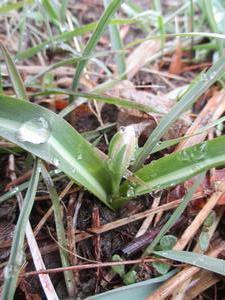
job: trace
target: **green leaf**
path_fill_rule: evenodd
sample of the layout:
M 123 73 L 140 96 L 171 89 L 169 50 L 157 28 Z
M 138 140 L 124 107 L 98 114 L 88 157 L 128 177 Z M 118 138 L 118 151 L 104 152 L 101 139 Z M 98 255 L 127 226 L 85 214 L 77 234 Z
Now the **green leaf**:
M 121 197 L 114 201 L 115 207 L 119 206 L 128 201 L 127 193 L 131 187 L 134 191 L 133 197 L 154 191 L 174 186 L 204 171 L 214 167 L 225 165 L 225 153 L 224 149 L 225 139 L 224 135 L 213 140 L 202 143 L 186 149 L 182 151 L 171 154 L 149 164 L 133 174 L 143 182 L 142 186 L 139 184 L 131 185 L 131 182 L 125 181 L 121 186 L 120 191 Z
M 59 250 L 62 266 L 66 268 L 69 267 L 69 256 L 66 250 L 68 244 L 62 218 L 60 202 L 60 200 L 55 187 L 52 179 L 45 167 L 43 163 L 41 163 L 41 170 L 42 176 L 48 190 L 52 203 L 54 214 L 56 230 L 58 243 L 59 243 Z M 64 276 L 67 289 L 68 293 L 70 296 L 74 295 L 74 285 L 75 285 L 73 272 L 70 270 L 66 271 L 64 271 Z
M 0 14 L 6 14 L 12 11 L 13 10 L 17 10 L 23 7 L 28 4 L 33 4 L 34 2 L 34 0 L 26 0 L 22 1 L 16 1 L 16 3 L 7 3 L 1 6 L 0 9 Z
M 159 251 L 153 252 L 157 255 L 170 259 L 184 263 L 185 263 L 199 267 L 209 271 L 211 271 L 221 275 L 225 276 L 225 261 L 222 259 L 214 258 L 206 255 L 194 253 L 195 252 L 181 251 L 176 251 L 171 250 L 167 251 Z
M 123 265 L 118 265 L 116 266 L 112 266 L 112 270 L 121 277 L 123 278 L 123 277 L 125 273 L 125 266 Z M 119 255 L 115 254 L 114 256 L 113 254 L 112 260 L 113 262 L 118 261 L 123 261 L 123 260 Z
M 110 36 L 111 46 L 113 50 L 120 50 L 123 48 L 123 44 L 121 39 L 120 37 L 120 33 L 118 25 L 114 24 L 108 24 Z M 125 74 L 126 70 L 126 64 L 125 60 L 124 53 L 117 53 L 115 57 L 116 62 L 117 66 L 118 72 L 120 75 Z M 104 6 L 106 7 L 109 5 L 111 1 L 109 0 L 104 0 Z M 123 75 L 122 78 L 125 79 L 125 77 L 127 76 Z
M 211 227 L 214 222 L 216 219 L 216 214 L 214 210 L 212 211 L 211 211 L 207 218 L 205 220 L 203 224 L 204 227 L 207 228 Z
M 4 271 L 4 275 L 5 279 L 2 294 L 2 299 L 9 299 L 7 300 L 13 299 L 21 266 L 22 266 L 24 257 L 24 248 L 23 250 L 25 235 L 25 229 L 32 209 L 37 188 L 39 179 L 39 172 L 38 163 L 36 160 L 35 163 L 32 176 L 30 180 L 29 185 L 24 201 L 15 230 L 12 245 L 10 256 L 8 263 Z
M 0 95 L 0 135 L 24 149 L 52 164 L 65 173 L 77 182 L 85 187 L 94 194 L 107 205 L 110 206 L 107 201 L 108 197 L 111 193 L 111 175 L 106 164 L 98 155 L 96 151 L 77 131 L 58 115 L 40 106 L 21 100 Z
M 125 172 L 128 168 L 134 156 L 137 145 L 137 139 L 134 127 L 131 125 L 126 127 L 121 128 L 114 136 L 110 142 L 109 149 L 109 155 L 108 164 L 109 168 L 112 172 L 113 182 L 113 194 L 118 194 L 120 182 Z
M 23 82 L 20 76 L 10 55 L 7 50 L 2 43 L 0 43 L 0 47 L 1 51 L 6 63 L 10 78 L 12 82 L 13 86 L 13 87 L 18 98 L 25 99 L 27 100 L 27 97 L 26 92 L 24 87 Z
M 159 233 L 154 239 L 150 245 L 148 246 L 144 252 L 143 256 L 149 255 L 154 249 L 160 241 L 166 232 L 168 232 L 180 217 L 184 211 L 192 197 L 194 193 L 200 184 L 203 180 L 205 176 L 205 173 L 202 173 L 197 179 L 192 186 L 185 195 L 178 207 L 175 209 L 168 221 L 164 224 Z
M 47 89 L 43 91 L 33 94 L 31 94 L 32 98 L 34 96 L 46 95 L 53 94 L 63 94 L 72 95 L 72 96 L 85 98 L 89 100 L 94 100 L 105 103 L 112 104 L 120 106 L 127 108 L 135 109 L 146 112 L 160 112 L 154 107 L 152 107 L 144 104 L 138 103 L 135 102 L 128 99 L 121 98 L 108 96 L 109 95 L 102 95 L 95 93 L 88 93 L 76 92 L 66 89 L 62 89 L 56 88 L 54 89 Z M 75 109 L 74 108 L 74 103 L 70 103 L 71 110 Z M 67 110 L 69 107 L 68 105 Z
M 158 262 L 153 262 L 152 265 L 156 270 L 159 274 L 163 275 L 167 273 L 168 273 L 169 269 L 170 269 L 170 265 L 164 263 Z
M 193 84 L 176 105 L 172 108 L 170 112 L 163 117 L 158 125 L 149 137 L 141 151 L 138 155 L 136 159 L 135 163 L 132 169 L 135 170 L 139 169 L 160 139 L 174 122 L 179 118 L 181 114 L 191 106 L 198 98 L 200 96 L 219 78 L 224 74 L 225 66 L 225 57 L 223 56 L 203 75 L 205 76 L 200 76 L 196 83 Z
M 114 14 L 120 5 L 121 4 L 121 0 L 112 0 L 111 2 L 106 9 L 104 13 L 101 17 L 96 27 L 83 52 L 83 56 L 89 56 L 92 52 L 97 44 L 102 34 L 110 19 Z M 76 68 L 76 72 L 73 80 L 72 87 L 73 90 L 76 90 L 78 86 L 80 77 L 85 66 L 88 60 L 86 59 L 87 60 L 80 61 L 77 66 Z M 70 100 L 74 99 L 73 98 L 72 96 Z
M 132 270 L 128 272 L 123 276 L 123 280 L 124 284 L 129 285 L 135 283 L 137 278 L 137 272 L 133 270 Z
M 209 245 L 210 239 L 209 235 L 207 231 L 202 231 L 199 237 L 199 243 L 200 249 L 204 252 L 208 249 Z
M 175 236 L 171 235 L 167 235 L 163 237 L 162 238 L 160 241 L 160 248 L 163 250 L 171 250 L 176 243 L 177 239 Z
M 176 273 L 176 270 L 174 270 L 165 275 L 133 284 L 114 289 L 110 291 L 109 291 L 86 298 L 86 300 L 118 300 L 123 300 L 128 299 L 130 300 L 145 299 L 158 288 L 159 288 L 162 283 L 166 280 L 168 279 Z

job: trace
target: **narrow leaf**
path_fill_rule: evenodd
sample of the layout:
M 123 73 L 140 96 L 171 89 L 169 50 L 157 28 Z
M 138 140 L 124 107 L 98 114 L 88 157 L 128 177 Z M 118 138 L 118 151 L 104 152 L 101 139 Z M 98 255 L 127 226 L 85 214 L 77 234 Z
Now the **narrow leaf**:
M 89 56 L 92 52 L 97 44 L 102 34 L 110 19 L 114 14 L 121 3 L 121 0 L 112 0 L 111 2 L 100 19 L 96 27 L 83 52 L 83 56 Z M 76 72 L 73 80 L 72 89 L 76 90 L 78 86 L 80 77 L 85 66 L 88 60 L 84 60 L 79 62 L 76 68 Z M 73 97 L 71 97 L 72 101 Z
M 225 261 L 221 259 L 211 257 L 206 255 L 194 253 L 195 252 L 180 251 L 176 251 L 170 250 L 168 251 L 159 251 L 153 252 L 156 254 L 163 257 L 177 261 L 184 263 L 190 264 L 204 269 L 210 271 L 214 272 L 221 275 L 225 276 Z
M 179 118 L 181 114 L 191 106 L 198 98 L 200 96 L 221 76 L 222 76 L 225 70 L 225 57 L 223 56 L 202 76 L 198 79 L 196 83 L 194 83 L 191 87 L 180 100 L 171 110 L 171 111 L 162 118 L 159 124 L 149 137 L 141 151 L 138 155 L 136 159 L 135 163 L 133 167 L 133 171 L 139 169 L 145 160 L 154 148 L 156 144 L 174 122 Z
M 39 175 L 38 164 L 36 160 L 35 163 L 32 177 L 29 183 L 29 185 L 19 217 L 14 234 L 11 251 L 9 260 L 7 265 L 4 271 L 4 275 L 5 279 L 2 294 L 2 299 L 9 300 L 13 299 L 16 288 L 17 280 L 19 275 L 20 269 L 23 263 L 24 255 L 24 250 L 23 250 L 25 235 L 25 230 L 30 214 L 33 205 L 38 183 L 39 179 Z
M 22 99 L 27 100 L 26 92 L 24 87 L 23 82 L 20 75 L 17 70 L 13 61 L 10 55 L 7 50 L 1 42 L 0 44 L 0 48 L 3 56 L 6 63 L 9 74 L 10 77 L 17 97 Z

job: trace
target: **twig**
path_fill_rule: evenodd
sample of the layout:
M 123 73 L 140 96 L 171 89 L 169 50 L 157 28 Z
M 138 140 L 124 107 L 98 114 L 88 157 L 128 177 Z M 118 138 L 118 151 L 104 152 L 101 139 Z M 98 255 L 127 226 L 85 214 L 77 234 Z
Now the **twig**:
M 162 262 L 171 265 L 166 259 L 152 258 L 146 258 L 142 259 L 130 260 L 125 261 L 111 262 L 100 262 L 96 263 L 79 265 L 73 266 L 56 268 L 45 270 L 34 271 L 23 273 L 20 274 L 20 277 L 25 277 L 32 276 L 40 274 L 45 274 L 58 273 L 66 271 L 70 271 L 74 270 L 78 271 L 80 270 L 98 268 L 116 266 L 121 265 L 125 265 L 142 264 L 152 262 Z

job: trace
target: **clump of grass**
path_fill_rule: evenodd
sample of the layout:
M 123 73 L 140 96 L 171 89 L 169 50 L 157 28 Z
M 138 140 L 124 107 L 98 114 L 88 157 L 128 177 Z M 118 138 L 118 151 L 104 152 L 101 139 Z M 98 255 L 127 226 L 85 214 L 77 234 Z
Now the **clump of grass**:
M 99 21 L 75 28 L 73 30 L 64 32 L 67 27 L 67 0 L 55 5 L 50 1 L 41 1 L 37 7 L 35 1 L 23 1 L 13 4 L 6 4 L 0 8 L 0 14 L 29 7 L 33 13 L 35 23 L 40 18 L 48 30 L 49 38 L 23 51 L 19 51 L 16 56 L 18 62 L 37 55 L 43 59 L 41 52 L 48 47 L 57 47 L 68 50 L 70 57 L 55 63 L 27 80 L 25 85 L 10 54 L 1 42 L 0 47 L 16 97 L 4 95 L 4 84 L 1 83 L 0 104 L 0 136 L 15 144 L 25 151 L 55 167 L 57 171 L 63 172 L 78 185 L 86 189 L 112 210 L 118 209 L 128 201 L 138 196 L 173 187 L 196 175 L 202 174 L 185 196 L 182 202 L 147 249 L 143 255 L 151 254 L 164 235 L 167 233 L 184 211 L 194 192 L 204 177 L 207 170 L 225 165 L 224 143 L 225 137 L 221 136 L 166 156 L 145 165 L 146 159 L 154 153 L 177 143 L 188 136 L 165 142 L 159 145 L 160 140 L 176 120 L 186 111 L 214 84 L 223 77 L 225 66 L 223 46 L 224 36 L 220 31 L 212 12 L 212 2 L 203 1 L 202 9 L 213 32 L 190 32 L 174 33 L 174 27 L 168 22 L 186 9 L 186 4 L 168 16 L 162 16 L 162 8 L 159 1 L 154 1 L 154 11 L 143 12 L 140 7 L 128 1 L 122 8 L 129 16 L 119 20 L 116 14 L 122 4 L 121 0 L 104 0 L 105 9 Z M 78 100 L 89 101 L 95 100 L 104 103 L 108 103 L 125 108 L 139 110 L 145 113 L 158 112 L 157 108 L 118 97 L 112 97 L 105 93 L 109 87 L 115 86 L 119 80 L 127 79 L 126 60 L 124 49 L 129 49 L 149 39 L 161 39 L 161 50 L 157 57 L 174 50 L 174 45 L 167 47 L 167 42 L 176 37 L 191 37 L 194 44 L 194 37 L 205 37 L 216 40 L 215 45 L 204 46 L 206 51 L 216 49 L 219 57 L 206 72 L 200 73 L 169 112 L 162 116 L 161 120 L 142 147 L 138 148 L 137 133 L 132 125 L 128 126 L 115 134 L 108 145 L 108 156 L 91 144 L 67 122 L 63 118 L 73 110 Z M 29 217 L 38 183 L 40 171 L 36 163 L 30 183 L 24 183 L 18 188 L 0 197 L 0 203 L 19 192 L 28 188 L 23 209 L 19 216 L 13 241 L 11 254 L 6 270 L 13 270 L 15 275 L 6 277 L 3 292 L 3 297 L 13 298 L 18 278 L 21 261 L 18 257 L 24 246 L 24 229 Z M 102 61 L 95 60 L 110 54 L 114 54 L 118 72 L 102 86 L 98 85 L 89 92 L 78 92 L 81 78 L 90 60 L 98 63 L 106 71 L 108 70 Z M 42 175 L 52 200 L 61 261 L 64 268 L 69 266 L 67 251 L 67 241 L 63 221 L 61 217 L 59 197 L 50 175 L 42 162 L 40 162 Z M 75 72 L 70 89 L 48 88 L 36 84 L 42 76 L 58 68 L 67 65 L 75 65 Z M 219 266 L 220 260 L 210 259 L 207 264 L 205 257 L 194 253 L 163 251 L 154 254 L 180 261 L 193 264 L 203 268 L 224 275 L 224 271 Z M 69 106 L 58 114 L 29 101 L 31 98 L 61 94 L 68 96 Z M 147 36 L 143 39 L 138 39 L 124 46 L 121 39 L 119 24 L 135 24 Z M 110 51 L 98 53 L 94 50 L 107 27 L 110 33 L 111 47 Z M 74 37 L 81 37 L 87 33 L 91 33 L 88 41 L 83 47 L 82 53 L 76 53 L 68 43 Z M 75 284 L 73 273 L 67 269 L 64 273 L 68 294 L 73 297 Z M 132 270 L 125 274 L 124 267 L 121 277 L 127 282 L 132 282 L 123 278 L 127 274 L 135 274 Z M 26 87 L 35 88 L 35 93 L 27 94 Z M 140 19 L 144 12 L 148 17 L 148 23 Z M 19 31 L 22 37 L 26 28 L 25 22 Z M 194 2 L 190 0 L 191 14 L 194 13 Z M 222 118 L 210 126 L 216 126 L 224 120 Z M 38 28 L 35 33 L 40 39 L 41 33 Z M 40 11 L 44 12 L 46 19 L 40 17 Z M 201 24 L 201 20 L 194 25 L 199 29 Z M 180 29 L 186 29 L 184 21 Z M 208 130 L 207 126 L 201 130 Z M 192 14 L 191 20 L 195 21 Z M 154 16 L 153 20 L 148 16 Z M 56 31 L 57 35 L 52 34 Z

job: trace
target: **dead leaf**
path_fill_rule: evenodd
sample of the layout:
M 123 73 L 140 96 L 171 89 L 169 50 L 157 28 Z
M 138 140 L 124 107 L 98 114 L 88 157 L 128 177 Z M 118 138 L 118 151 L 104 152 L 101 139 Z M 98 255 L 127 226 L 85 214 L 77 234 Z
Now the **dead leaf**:
M 182 51 L 181 46 L 179 42 L 177 42 L 175 51 L 172 57 L 172 58 L 169 69 L 169 73 L 174 74 L 180 74 L 182 71 Z
M 127 68 L 127 75 L 128 79 L 129 79 L 133 78 L 136 73 L 144 66 L 151 56 L 158 52 L 159 51 L 161 46 L 161 42 L 158 40 L 148 40 L 138 45 L 134 50 L 128 57 L 126 62 Z

